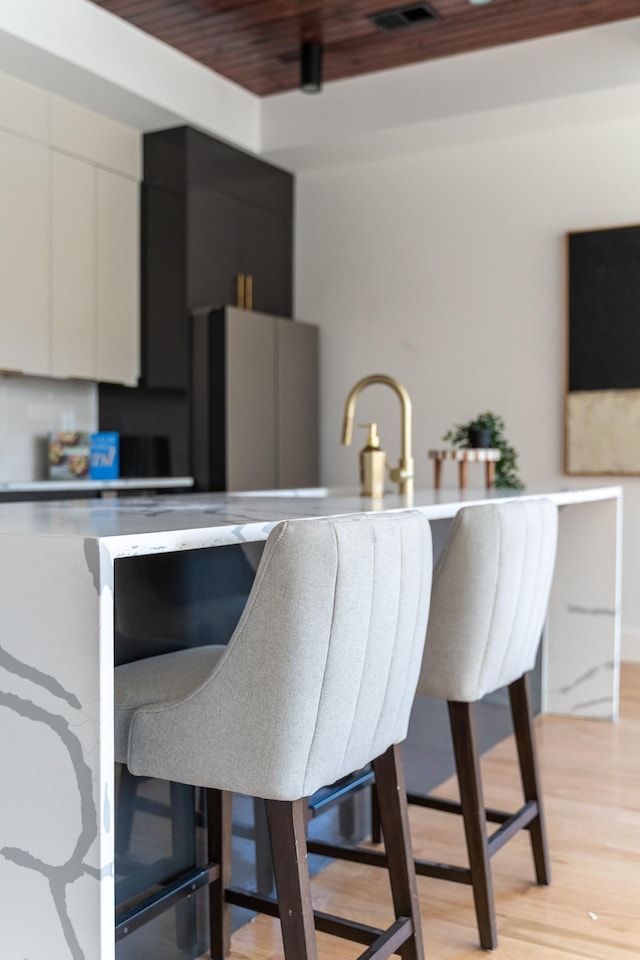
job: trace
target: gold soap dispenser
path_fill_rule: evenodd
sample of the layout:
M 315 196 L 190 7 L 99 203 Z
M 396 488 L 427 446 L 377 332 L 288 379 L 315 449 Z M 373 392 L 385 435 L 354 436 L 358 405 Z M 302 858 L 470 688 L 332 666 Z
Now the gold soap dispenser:
M 384 495 L 385 480 L 386 456 L 385 452 L 380 449 L 380 439 L 377 432 L 377 422 L 358 425 L 369 430 L 369 434 L 365 445 L 360 452 L 359 456 L 360 468 L 361 496 L 377 498 Z

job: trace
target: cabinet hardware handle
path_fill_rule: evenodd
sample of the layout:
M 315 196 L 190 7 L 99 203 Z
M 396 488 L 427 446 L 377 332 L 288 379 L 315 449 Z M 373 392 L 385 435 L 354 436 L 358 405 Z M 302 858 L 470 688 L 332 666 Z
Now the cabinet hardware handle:
M 245 297 L 246 279 L 244 273 L 238 273 L 236 280 L 236 291 L 237 307 L 244 309 L 245 307 Z
M 252 275 L 246 275 L 245 280 L 244 301 L 244 305 L 247 310 L 253 310 L 253 279 Z

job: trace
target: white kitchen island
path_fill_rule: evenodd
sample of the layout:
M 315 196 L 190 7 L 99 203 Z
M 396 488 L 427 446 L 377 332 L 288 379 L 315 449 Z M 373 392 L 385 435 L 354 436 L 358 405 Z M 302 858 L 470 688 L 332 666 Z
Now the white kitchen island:
M 617 718 L 619 665 L 622 491 L 615 486 L 594 489 L 505 492 L 416 491 L 411 505 L 398 495 L 387 495 L 380 504 L 344 491 L 282 491 L 253 494 L 195 494 L 133 499 L 0 504 L 0 754 L 2 765 L 0 800 L 0 948 L 1 960 L 111 960 L 114 956 L 114 777 L 113 744 L 114 586 L 118 560 L 264 541 L 274 524 L 284 519 L 416 506 L 438 527 L 465 505 L 489 500 L 549 496 L 560 508 L 558 557 L 543 647 L 542 711 L 613 720 Z

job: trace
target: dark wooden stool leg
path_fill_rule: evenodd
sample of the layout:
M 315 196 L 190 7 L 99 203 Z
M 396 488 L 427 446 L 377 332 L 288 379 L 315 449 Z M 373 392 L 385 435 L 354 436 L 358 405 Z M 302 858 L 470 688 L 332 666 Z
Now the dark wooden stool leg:
M 494 949 L 497 945 L 497 940 L 486 823 L 473 707 L 471 703 L 449 701 L 448 706 L 457 772 L 476 912 L 481 946 L 485 949 Z
M 380 844 L 382 841 L 382 833 L 380 819 L 380 812 L 379 801 L 375 781 L 370 786 L 370 804 L 371 826 L 371 839 L 373 843 Z
M 230 885 L 232 860 L 232 793 L 210 789 L 206 791 L 207 809 L 207 833 L 209 862 L 220 864 L 220 877 L 209 886 L 210 951 L 213 960 L 226 960 L 230 953 L 231 923 L 230 907 L 225 901 L 225 889 Z
M 356 810 L 354 796 L 348 796 L 339 803 L 338 815 L 341 839 L 345 842 L 350 843 L 354 843 L 356 832 Z
M 195 804 L 195 792 L 194 787 L 170 781 L 170 815 L 172 846 L 172 852 L 181 851 L 190 863 L 196 863 Z M 176 944 L 182 951 L 189 952 L 197 943 L 197 912 L 195 898 L 190 898 L 178 904 L 175 911 L 176 929 Z
M 126 766 L 119 764 L 118 769 L 119 777 L 117 790 L 115 848 L 117 854 L 124 854 L 128 852 L 131 841 L 133 817 L 135 810 L 135 802 L 138 785 L 148 778 L 137 777 L 130 773 Z
M 261 798 L 253 798 L 254 828 L 256 875 L 256 888 L 258 892 L 266 896 L 271 895 L 273 888 L 273 875 L 271 851 L 264 802 Z
M 306 798 L 291 802 L 272 800 L 265 801 L 266 812 L 270 835 L 275 879 L 285 956 L 286 960 L 317 960 L 317 950 L 306 846 Z
M 409 827 L 406 790 L 400 745 L 394 745 L 373 762 L 381 823 L 384 836 L 391 890 L 396 916 L 412 918 L 413 934 L 399 950 L 402 960 L 425 960 L 415 872 Z
M 537 751 L 526 674 L 509 686 L 509 690 L 515 737 L 517 745 L 524 797 L 527 802 L 533 801 L 537 804 L 538 814 L 529 826 L 530 837 L 537 881 L 540 885 L 548 885 L 551 881 L 551 875 L 544 817 Z

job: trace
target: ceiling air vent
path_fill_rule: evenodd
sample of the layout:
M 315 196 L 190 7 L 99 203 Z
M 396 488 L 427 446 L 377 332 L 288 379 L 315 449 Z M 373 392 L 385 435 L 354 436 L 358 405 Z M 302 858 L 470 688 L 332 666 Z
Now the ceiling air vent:
M 438 14 L 426 4 L 418 4 L 385 11 L 377 14 L 370 15 L 369 19 L 383 32 L 388 32 L 410 27 L 423 23 L 439 19 Z

